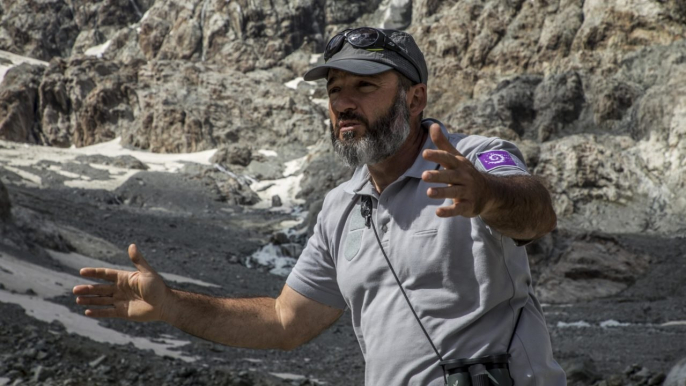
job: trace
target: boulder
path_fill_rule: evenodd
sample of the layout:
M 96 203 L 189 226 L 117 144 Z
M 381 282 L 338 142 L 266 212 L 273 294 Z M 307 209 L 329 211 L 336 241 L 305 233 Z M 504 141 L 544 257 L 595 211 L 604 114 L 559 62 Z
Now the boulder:
M 536 293 L 540 301 L 546 303 L 571 303 L 614 295 L 625 289 L 645 273 L 649 266 L 650 260 L 649 256 L 633 252 L 624 248 L 614 239 L 598 235 L 588 235 L 575 238 L 573 241 L 564 241 L 562 245 L 556 245 L 561 251 L 541 274 L 536 287 Z
M 252 153 L 251 148 L 232 144 L 219 148 L 211 158 L 210 162 L 222 165 L 222 166 L 233 165 L 248 166 L 252 159 Z

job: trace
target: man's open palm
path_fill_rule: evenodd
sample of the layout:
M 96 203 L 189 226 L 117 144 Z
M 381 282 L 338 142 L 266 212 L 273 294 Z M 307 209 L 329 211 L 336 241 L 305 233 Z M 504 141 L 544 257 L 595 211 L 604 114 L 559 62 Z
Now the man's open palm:
M 81 285 L 74 287 L 73 293 L 78 296 L 76 300 L 78 304 L 89 306 L 105 306 L 96 308 L 90 308 L 85 311 L 85 316 L 98 317 L 120 318 L 137 321 L 151 321 L 160 320 L 164 301 L 169 291 L 159 274 L 152 269 L 138 250 L 135 244 L 131 244 L 128 250 L 129 256 L 137 271 L 127 271 L 104 268 L 84 268 L 80 270 L 80 274 L 85 277 L 99 279 L 111 282 L 107 284 Z
M 422 155 L 426 160 L 440 164 L 444 168 L 440 170 L 428 170 L 423 172 L 422 179 L 427 182 L 447 184 L 445 187 L 430 187 L 427 192 L 428 197 L 436 199 L 452 199 L 452 205 L 437 208 L 436 214 L 440 217 L 462 216 L 467 217 L 474 217 L 489 209 L 490 197 L 490 192 L 486 176 L 477 170 L 472 163 L 457 150 L 443 133 L 439 125 L 435 123 L 430 126 L 430 136 L 437 148 L 436 150 L 425 149 Z

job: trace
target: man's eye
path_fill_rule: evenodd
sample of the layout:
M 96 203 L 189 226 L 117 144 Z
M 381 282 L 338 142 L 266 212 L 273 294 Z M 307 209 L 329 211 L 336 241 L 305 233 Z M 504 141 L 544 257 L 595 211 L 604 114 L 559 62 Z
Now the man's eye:
M 339 91 L 339 88 L 335 87 L 333 87 L 328 90 L 328 94 L 330 95 Z

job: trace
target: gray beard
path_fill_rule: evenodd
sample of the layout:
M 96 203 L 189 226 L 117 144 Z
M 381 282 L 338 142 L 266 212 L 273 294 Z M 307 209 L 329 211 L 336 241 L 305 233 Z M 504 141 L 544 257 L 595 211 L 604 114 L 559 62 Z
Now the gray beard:
M 353 113 L 349 113 L 350 118 L 354 118 L 366 124 L 367 130 L 361 138 L 346 138 L 342 142 L 334 133 L 333 125 L 330 125 L 332 142 L 335 152 L 348 167 L 355 168 L 364 164 L 375 164 L 386 159 L 397 152 L 409 135 L 410 131 L 409 118 L 409 111 L 405 102 L 406 92 L 400 86 L 393 104 L 387 113 L 370 126 L 364 118 L 357 116 Z

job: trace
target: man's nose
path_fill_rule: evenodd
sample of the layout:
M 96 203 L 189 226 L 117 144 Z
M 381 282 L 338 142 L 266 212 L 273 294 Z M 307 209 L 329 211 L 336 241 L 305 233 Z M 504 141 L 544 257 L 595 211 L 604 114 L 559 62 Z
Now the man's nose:
M 351 93 L 341 91 L 336 95 L 335 99 L 331 101 L 333 109 L 337 112 L 342 112 L 352 110 L 356 110 L 357 106 L 357 102 Z

